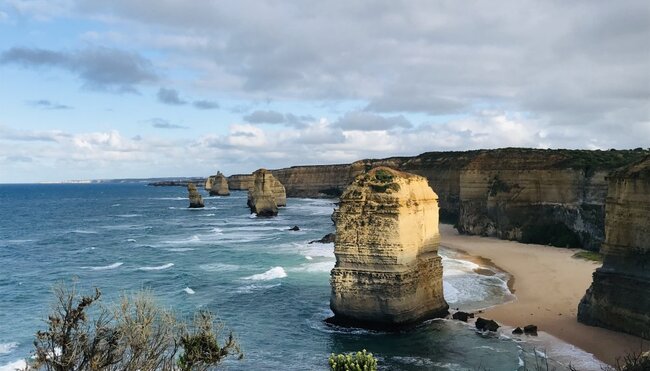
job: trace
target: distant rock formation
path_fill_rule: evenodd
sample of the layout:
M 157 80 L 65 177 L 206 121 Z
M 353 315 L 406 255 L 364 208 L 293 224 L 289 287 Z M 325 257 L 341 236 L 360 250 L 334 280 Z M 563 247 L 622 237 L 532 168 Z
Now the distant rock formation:
M 650 155 L 643 160 L 611 174 L 609 178 L 609 188 L 606 205 L 605 241 L 601 249 L 604 257 L 603 266 L 594 272 L 592 284 L 579 304 L 578 313 L 578 320 L 583 323 L 625 332 L 650 340 Z
M 252 174 L 235 174 L 228 177 L 228 185 L 230 190 L 241 190 L 246 191 L 250 190 L 253 186 L 254 182 L 254 178 Z
M 225 176 L 219 171 L 216 175 L 210 176 L 206 182 L 205 188 L 209 192 L 210 196 L 226 196 L 230 195 L 229 187 L 228 186 L 228 182 Z
M 425 178 L 384 167 L 378 167 L 358 177 L 343 193 L 337 214 L 335 251 L 336 264 L 331 273 L 332 292 L 330 306 L 335 315 L 330 321 L 339 324 L 361 327 L 394 329 L 424 320 L 447 315 L 448 306 L 443 297 L 441 258 L 437 254 L 439 240 L 437 196 L 428 185 Z
M 253 187 L 249 190 L 247 203 L 252 213 L 255 213 L 259 216 L 275 216 L 278 212 L 278 203 L 276 199 L 277 184 L 279 183 L 267 169 L 259 169 L 253 173 L 254 179 Z M 285 198 L 285 205 L 286 203 L 286 196 Z
M 202 208 L 204 207 L 204 203 L 202 197 L 198 191 L 196 185 L 193 183 L 191 183 L 187 185 L 187 189 L 189 194 L 189 201 L 190 203 L 189 208 Z

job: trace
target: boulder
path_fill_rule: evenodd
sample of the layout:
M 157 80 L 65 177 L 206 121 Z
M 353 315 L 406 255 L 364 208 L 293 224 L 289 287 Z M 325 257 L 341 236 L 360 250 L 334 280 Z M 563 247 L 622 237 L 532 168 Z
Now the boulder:
M 516 327 L 512 332 L 512 334 L 520 335 L 524 333 L 524 332 L 520 327 Z
M 253 187 L 249 190 L 247 203 L 252 213 L 255 213 L 259 216 L 276 216 L 278 213 L 278 207 L 274 193 L 274 185 L 277 182 L 271 173 L 265 169 L 261 169 L 253 172 L 254 180 Z
M 188 183 L 187 188 L 189 196 L 189 208 L 202 208 L 204 207 L 204 203 L 202 197 L 198 191 L 196 185 L 193 183 Z
M 288 229 L 291 231 L 298 231 L 301 229 L 297 226 L 294 226 Z
M 538 329 L 536 325 L 532 325 L 526 325 L 523 330 L 524 333 L 530 335 L 537 335 L 537 331 Z
M 496 332 L 500 326 L 499 325 L 496 321 L 492 320 L 486 319 L 480 317 L 475 321 L 475 326 L 478 330 L 483 331 L 489 331 Z
M 447 316 L 448 306 L 443 295 L 441 258 L 437 255 L 439 240 L 437 197 L 424 177 L 397 171 L 386 167 L 379 167 L 357 177 L 342 195 L 336 219 L 336 235 L 335 248 L 336 264 L 331 273 L 332 291 L 330 301 L 330 306 L 335 315 L 330 321 L 341 325 L 392 330 L 410 326 L 426 319 Z
M 461 320 L 459 321 L 467 322 L 469 318 L 474 318 L 474 314 L 461 311 L 456 311 L 458 312 L 453 313 L 452 318 L 456 320 Z
M 318 243 L 334 243 L 336 238 L 336 234 L 334 233 L 329 233 L 319 240 L 313 240 L 309 242 L 309 244 Z

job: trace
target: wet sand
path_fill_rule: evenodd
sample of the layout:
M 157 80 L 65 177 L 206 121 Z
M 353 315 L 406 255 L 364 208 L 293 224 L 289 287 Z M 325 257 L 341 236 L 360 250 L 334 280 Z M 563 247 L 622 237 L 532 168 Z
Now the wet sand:
M 645 350 L 650 349 L 650 343 L 637 337 L 600 328 L 588 326 L 577 322 L 577 308 L 580 300 L 591 283 L 593 271 L 601 264 L 571 257 L 578 250 L 520 243 L 485 237 L 459 235 L 451 225 L 440 225 L 442 246 L 464 252 L 475 257 L 480 265 L 493 264 L 513 276 L 508 285 L 518 298 L 511 302 L 484 310 L 482 316 L 512 327 L 534 324 L 541 330 L 594 355 L 601 361 L 613 365 L 618 357 L 630 352 L 640 352 L 642 345 Z

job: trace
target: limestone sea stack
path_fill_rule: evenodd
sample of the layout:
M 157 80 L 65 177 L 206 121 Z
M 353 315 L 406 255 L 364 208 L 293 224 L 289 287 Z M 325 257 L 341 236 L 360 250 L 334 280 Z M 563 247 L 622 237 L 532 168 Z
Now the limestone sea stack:
M 274 191 L 279 183 L 267 169 L 259 169 L 253 173 L 254 179 L 253 185 L 248 194 L 248 205 L 251 210 L 251 213 L 255 213 L 259 216 L 275 216 L 278 212 L 278 203 L 276 200 L 276 195 Z
M 608 178 L 609 185 L 606 202 L 605 241 L 600 249 L 603 254 L 603 266 L 594 272 L 592 284 L 579 304 L 578 313 L 578 320 L 583 323 L 625 332 L 650 340 L 650 156 L 638 162 L 612 173 Z
M 198 191 L 196 185 L 193 183 L 189 183 L 187 186 L 188 191 L 189 195 L 189 199 L 190 203 L 189 208 L 202 208 L 204 207 L 204 203 L 202 197 Z
M 394 329 L 413 324 L 423 320 L 448 315 L 448 306 L 443 295 L 441 259 L 437 253 L 440 238 L 438 224 L 439 220 L 437 196 L 429 186 L 426 178 L 384 167 L 379 167 L 357 177 L 341 196 L 339 208 L 336 212 L 336 235 L 335 246 L 336 264 L 331 273 L 331 293 L 330 306 L 335 316 L 328 321 L 338 324 L 358 327 Z
M 214 183 L 215 176 L 209 176 L 206 180 L 204 185 L 204 189 L 209 192 L 212 187 Z
M 211 182 L 210 187 L 208 190 L 211 196 L 226 196 L 230 195 L 227 178 L 219 171 L 217 174 L 208 178 Z M 206 186 L 207 188 L 207 181 Z

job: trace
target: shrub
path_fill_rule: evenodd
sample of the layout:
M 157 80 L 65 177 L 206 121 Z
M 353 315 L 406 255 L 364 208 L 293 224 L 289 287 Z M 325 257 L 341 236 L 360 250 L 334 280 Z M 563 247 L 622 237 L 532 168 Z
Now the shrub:
M 329 358 L 329 364 L 332 371 L 377 371 L 377 362 L 371 353 L 367 353 L 365 349 L 359 352 L 347 354 L 331 354 Z
M 393 181 L 393 174 L 388 171 L 384 170 L 377 170 L 375 173 L 375 180 L 376 180 L 383 183 L 388 183 Z
M 147 290 L 123 296 L 119 304 L 112 310 L 98 304 L 102 294 L 98 288 L 93 295 L 79 295 L 74 285 L 69 289 L 61 284 L 54 288 L 56 300 L 46 322 L 48 326 L 47 330 L 37 332 L 33 360 L 28 363 L 26 370 L 45 370 L 49 371 L 86 370 L 203 370 L 217 365 L 226 357 L 233 354 L 242 354 L 231 332 L 222 347 L 217 341 L 222 326 L 215 327 L 213 316 L 208 312 L 199 312 L 192 324 L 188 325 L 177 319 L 173 312 L 158 305 Z

